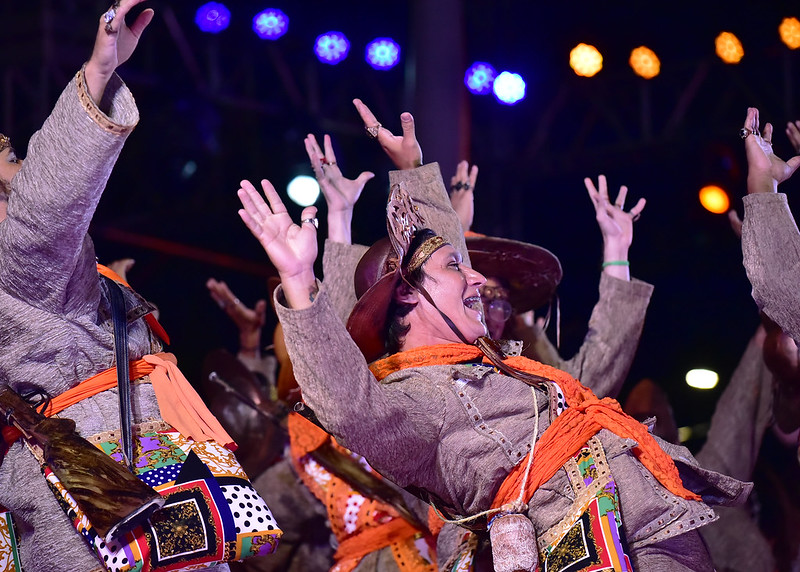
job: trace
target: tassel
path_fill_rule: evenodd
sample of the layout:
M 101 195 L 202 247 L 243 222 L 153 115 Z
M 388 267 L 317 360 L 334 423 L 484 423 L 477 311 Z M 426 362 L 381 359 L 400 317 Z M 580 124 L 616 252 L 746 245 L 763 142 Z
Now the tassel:
M 489 528 L 495 572 L 536 572 L 538 565 L 538 556 L 535 532 L 532 523 L 524 514 L 512 513 L 506 513 L 495 517 L 492 521 Z

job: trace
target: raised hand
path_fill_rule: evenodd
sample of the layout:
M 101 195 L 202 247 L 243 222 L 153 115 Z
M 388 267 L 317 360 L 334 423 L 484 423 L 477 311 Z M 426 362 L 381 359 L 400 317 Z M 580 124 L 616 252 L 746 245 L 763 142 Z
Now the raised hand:
M 742 236 L 742 221 L 739 217 L 737 212 L 733 209 L 728 212 L 728 216 L 729 222 L 733 231 L 740 240 Z
M 474 215 L 474 190 L 479 168 L 475 164 L 470 168 L 468 162 L 465 160 L 458 163 L 455 175 L 451 179 L 451 185 L 450 198 L 452 206 L 456 213 L 462 226 L 463 231 L 466 232 L 470 230 L 473 223 Z
M 328 207 L 328 238 L 334 241 L 347 244 L 351 244 L 351 226 L 353 209 L 366 183 L 375 176 L 372 172 L 363 172 L 354 180 L 348 179 L 344 177 L 337 163 L 329 135 L 324 135 L 324 153 L 320 148 L 316 139 L 313 134 L 308 134 L 304 141 L 306 150 L 319 185 Z
M 89 61 L 86 66 L 86 79 L 90 94 L 97 104 L 101 101 L 106 84 L 117 67 L 129 59 L 136 48 L 139 40 L 144 30 L 152 20 L 154 13 L 152 9 L 143 10 L 129 28 L 125 21 L 125 17 L 132 8 L 146 0 L 118 0 L 107 12 L 101 15 L 93 51 Z
M 422 165 L 422 150 L 416 138 L 414 120 L 412 115 L 407 112 L 401 113 L 402 136 L 396 136 L 390 131 L 379 123 L 372 112 L 360 99 L 354 99 L 353 102 L 362 120 L 369 135 L 377 140 L 398 169 L 413 169 Z
M 748 164 L 748 193 L 769 192 L 777 192 L 777 186 L 789 178 L 800 165 L 800 155 L 792 157 L 787 162 L 774 154 L 772 144 L 773 126 L 769 123 L 765 124 L 763 135 L 759 131 L 760 124 L 758 108 L 748 108 L 746 119 L 743 127 L 740 131 L 745 143 L 745 147 Z
M 239 331 L 240 343 L 240 351 L 256 353 L 259 349 L 262 329 L 265 323 L 267 304 L 265 299 L 258 300 L 252 309 L 241 302 L 233 293 L 224 281 L 218 281 L 213 278 L 209 278 L 206 284 L 211 297 L 236 325 Z
M 306 207 L 302 212 L 300 225 L 294 224 L 278 194 L 268 180 L 262 180 L 261 185 L 267 200 L 263 198 L 249 181 L 243 179 L 238 194 L 243 206 L 238 212 L 245 224 L 254 236 L 258 239 L 280 276 L 287 302 L 294 308 L 304 308 L 310 306 L 316 293 L 316 282 L 313 271 L 313 265 L 317 255 L 316 216 L 316 207 L 312 206 Z
M 795 153 L 800 154 L 800 120 L 796 120 L 792 123 L 791 121 L 787 124 L 786 133 L 795 151 Z
M 621 186 L 613 205 L 610 200 L 605 175 L 599 175 L 597 188 L 590 178 L 585 178 L 584 183 L 596 212 L 596 218 L 602 234 L 604 243 L 604 262 L 618 262 L 627 261 L 629 248 L 632 243 L 633 235 L 633 223 L 640 215 L 646 204 L 645 198 L 641 198 L 631 210 L 625 212 L 624 205 L 628 189 L 625 185 Z M 628 265 L 611 265 L 604 268 L 604 272 L 625 279 L 629 279 Z

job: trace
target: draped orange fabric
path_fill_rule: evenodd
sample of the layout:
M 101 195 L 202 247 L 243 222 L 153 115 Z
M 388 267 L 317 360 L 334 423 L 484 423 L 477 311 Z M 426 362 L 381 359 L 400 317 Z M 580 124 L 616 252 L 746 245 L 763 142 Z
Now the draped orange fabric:
M 342 540 L 334 556 L 335 562 L 342 562 L 346 560 L 362 558 L 368 554 L 386 547 L 394 543 L 414 537 L 419 531 L 403 518 L 395 518 L 379 526 L 366 529 L 360 533 Z
M 644 425 L 624 413 L 617 401 L 610 398 L 598 399 L 593 392 L 568 374 L 556 368 L 520 356 L 504 359 L 506 364 L 524 372 L 541 376 L 556 382 L 561 387 L 569 408 L 556 418 L 540 437 L 534 449 L 534 459 L 525 489 L 525 500 L 530 499 L 534 491 L 553 476 L 586 442 L 603 427 L 621 437 L 636 440 L 638 444 L 633 450 L 634 455 L 659 481 L 663 486 L 678 496 L 692 500 L 700 500 L 700 496 L 685 488 L 672 458 L 663 451 Z M 420 347 L 386 357 L 373 363 L 370 368 L 378 381 L 397 370 L 415 367 L 464 363 L 483 358 L 482 352 L 475 346 L 454 343 Z M 502 484 L 491 506 L 496 508 L 516 499 L 522 486 L 527 459 L 527 455 L 511 472 Z
M 291 412 L 287 419 L 288 430 L 290 438 L 290 446 L 292 457 L 298 459 L 315 450 L 320 447 L 332 438 L 329 434 L 301 415 L 295 412 Z
M 168 345 L 170 344 L 170 339 L 163 327 L 158 321 L 152 313 L 143 316 L 145 321 L 156 335 Z M 124 279 L 111 269 L 103 265 L 98 263 L 97 266 L 98 273 L 119 283 L 129 288 L 131 287 Z
M 177 361 L 174 355 L 166 353 L 145 356 L 140 360 L 130 362 L 129 367 L 131 381 L 149 375 L 155 392 L 162 418 L 182 434 L 190 437 L 197 441 L 215 440 L 234 451 L 236 446 L 232 439 L 208 410 L 203 402 L 177 367 Z M 76 386 L 52 399 L 44 414 L 50 417 L 79 402 L 116 386 L 117 382 L 117 368 L 113 367 L 103 371 L 85 380 Z M 4 440 L 10 445 L 21 437 L 20 432 L 12 427 L 5 427 L 2 432 Z

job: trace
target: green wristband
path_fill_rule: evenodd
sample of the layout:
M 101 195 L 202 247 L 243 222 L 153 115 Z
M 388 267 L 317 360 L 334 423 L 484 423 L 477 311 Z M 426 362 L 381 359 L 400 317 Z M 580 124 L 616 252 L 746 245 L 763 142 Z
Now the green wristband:
M 602 267 L 605 268 L 609 266 L 630 266 L 630 265 L 629 261 L 625 260 L 617 260 L 613 261 L 606 261 L 602 263 Z

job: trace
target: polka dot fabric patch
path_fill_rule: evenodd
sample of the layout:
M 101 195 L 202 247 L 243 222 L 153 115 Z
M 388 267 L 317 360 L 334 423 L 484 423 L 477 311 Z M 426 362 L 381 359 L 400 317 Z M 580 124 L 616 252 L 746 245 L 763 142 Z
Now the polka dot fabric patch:
M 93 549 L 107 570 L 111 572 L 155 572 L 199 570 L 228 561 L 267 555 L 275 551 L 282 533 L 268 506 L 252 486 L 232 453 L 221 445 L 213 442 L 197 443 L 168 428 L 155 432 L 134 432 L 137 440 L 135 463 L 137 477 L 160 493 L 165 500 L 164 506 L 123 536 L 107 543 L 96 531 L 80 508 L 52 471 L 44 467 L 44 474 L 57 499 L 77 530 Z M 95 440 L 95 445 L 114 458 L 120 446 L 114 438 Z

